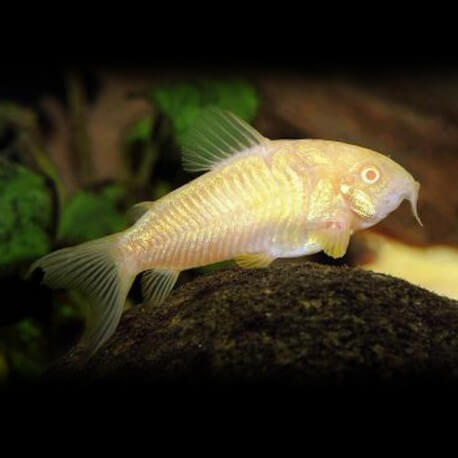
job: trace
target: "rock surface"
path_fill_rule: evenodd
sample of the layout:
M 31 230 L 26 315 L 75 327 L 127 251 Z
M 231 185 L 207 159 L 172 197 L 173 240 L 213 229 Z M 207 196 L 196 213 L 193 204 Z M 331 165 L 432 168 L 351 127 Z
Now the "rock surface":
M 57 363 L 47 374 L 47 380 L 70 381 L 85 385 L 110 382 L 123 383 L 140 383 L 175 382 L 189 384 L 279 383 L 294 386 L 386 385 L 422 382 L 449 383 L 458 382 L 458 303 L 395 278 L 354 268 L 322 265 L 308 262 L 280 262 L 267 269 L 252 270 L 228 269 L 201 276 L 177 289 L 162 307 L 136 306 L 125 313 L 115 334 L 88 363 L 83 363 L 76 350 Z

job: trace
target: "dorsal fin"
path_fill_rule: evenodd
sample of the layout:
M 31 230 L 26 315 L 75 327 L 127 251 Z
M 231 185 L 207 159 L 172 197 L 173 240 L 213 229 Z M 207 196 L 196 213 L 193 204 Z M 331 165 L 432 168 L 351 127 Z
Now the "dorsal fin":
M 210 107 L 203 110 L 199 115 L 194 125 L 185 136 L 182 142 L 183 152 L 182 160 L 184 169 L 191 172 L 209 170 L 219 165 L 222 161 L 265 143 L 268 140 L 248 124 L 232 113 L 215 107 Z

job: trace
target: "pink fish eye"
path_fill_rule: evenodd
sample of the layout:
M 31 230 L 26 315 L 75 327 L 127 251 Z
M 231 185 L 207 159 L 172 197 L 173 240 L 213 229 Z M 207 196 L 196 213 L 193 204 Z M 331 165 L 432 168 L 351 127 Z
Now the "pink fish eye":
M 363 169 L 361 173 L 361 177 L 364 182 L 368 184 L 373 184 L 379 180 L 380 176 L 380 172 L 374 167 L 368 167 Z

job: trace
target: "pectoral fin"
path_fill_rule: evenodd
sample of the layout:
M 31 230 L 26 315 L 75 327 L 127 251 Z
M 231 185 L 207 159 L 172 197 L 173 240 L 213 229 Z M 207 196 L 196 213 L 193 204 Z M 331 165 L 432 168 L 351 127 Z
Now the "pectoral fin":
M 339 258 L 345 255 L 352 232 L 349 226 L 338 223 L 329 223 L 328 227 L 312 231 L 310 235 L 310 241 L 318 243 L 326 254 L 334 258 Z
M 238 265 L 243 268 L 262 268 L 267 267 L 273 262 L 275 258 L 267 254 L 261 253 L 251 253 L 247 254 L 243 254 L 236 257 L 235 260 Z

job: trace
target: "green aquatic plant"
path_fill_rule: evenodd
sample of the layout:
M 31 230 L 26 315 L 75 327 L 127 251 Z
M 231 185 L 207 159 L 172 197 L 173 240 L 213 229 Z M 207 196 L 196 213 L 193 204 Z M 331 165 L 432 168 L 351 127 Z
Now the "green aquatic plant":
M 11 366 L 15 368 L 16 372 L 25 377 L 32 377 L 40 374 L 43 370 L 44 356 L 46 341 L 44 338 L 43 328 L 34 319 L 25 319 L 13 326 L 10 331 L 14 331 L 16 335 L 14 342 L 8 353 Z
M 53 182 L 57 195 L 59 209 L 63 204 L 66 197 L 66 189 L 60 176 L 56 165 L 50 156 L 45 144 L 38 120 L 38 115 L 32 110 L 14 103 L 8 102 L 0 101 L 0 136 L 8 131 L 13 132 L 13 140 L 9 146 L 9 149 L 15 151 L 24 165 L 42 174 Z M 2 151 L 2 153 L 7 153 L 7 151 Z
M 0 212 L 2 216 L 0 220 L 0 272 L 13 271 L 18 266 L 30 262 L 34 259 L 47 253 L 51 248 L 51 242 L 49 233 L 52 221 L 52 199 L 43 177 L 20 165 L 9 162 L 5 160 L 0 160 Z
M 120 210 L 119 205 L 122 200 L 125 196 L 125 188 L 120 185 L 109 185 L 102 188 L 99 192 L 85 191 L 80 191 L 73 195 L 69 200 L 63 211 L 60 223 L 58 235 L 59 239 L 64 240 L 69 244 L 75 244 L 102 237 L 105 235 L 123 230 L 127 227 L 128 221 L 126 215 Z
M 165 85 L 154 88 L 151 92 L 150 96 L 157 109 L 171 119 L 174 127 L 176 140 L 179 145 L 182 139 L 201 111 L 204 107 L 215 106 L 230 111 L 246 121 L 251 122 L 255 117 L 259 104 L 259 98 L 255 89 L 251 84 L 239 79 L 231 80 L 205 80 L 193 82 Z
M 132 143 L 138 141 L 147 141 L 152 138 L 153 134 L 154 121 L 154 117 L 151 115 L 147 115 L 136 122 L 129 128 L 126 134 L 126 138 L 127 142 Z

